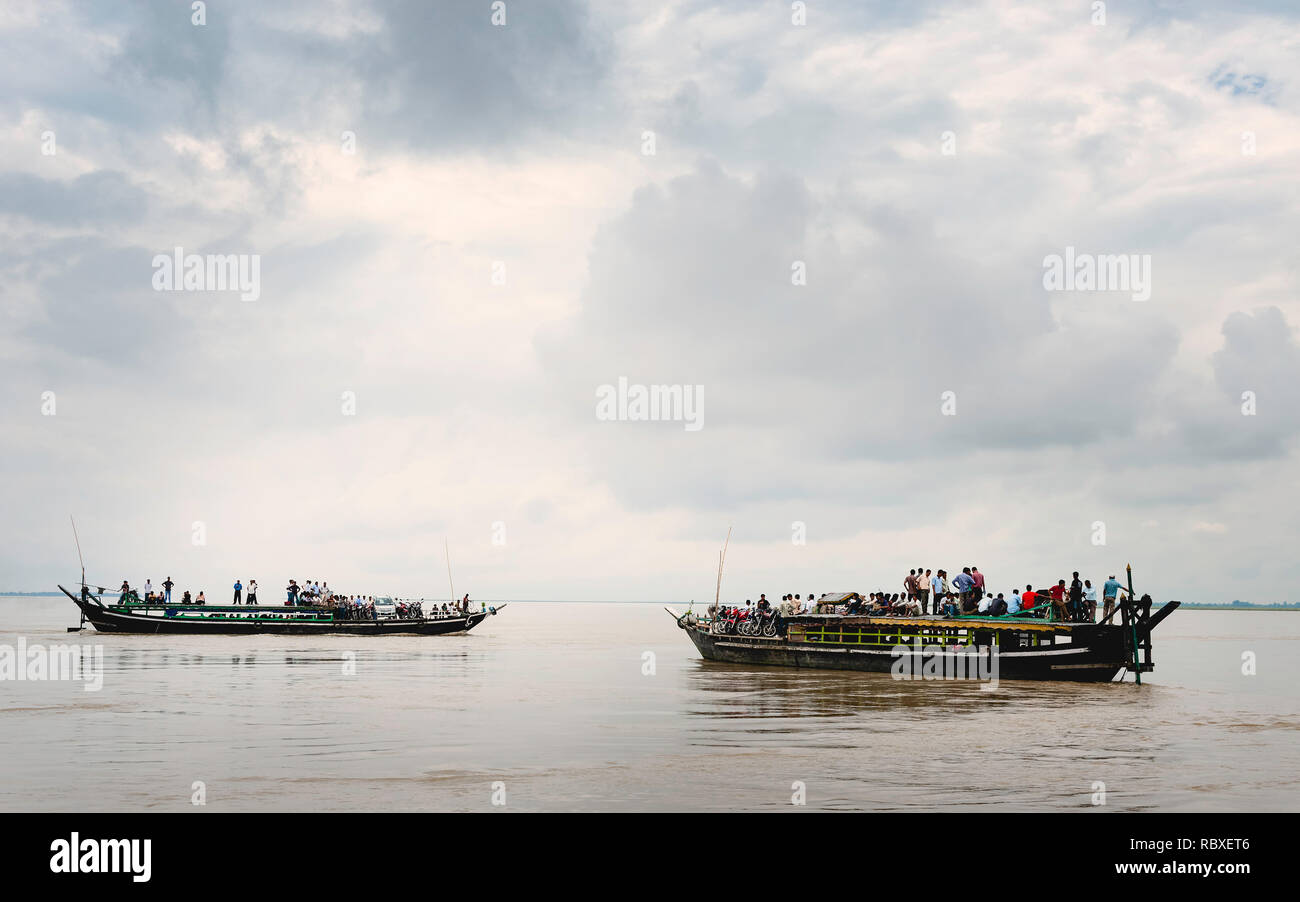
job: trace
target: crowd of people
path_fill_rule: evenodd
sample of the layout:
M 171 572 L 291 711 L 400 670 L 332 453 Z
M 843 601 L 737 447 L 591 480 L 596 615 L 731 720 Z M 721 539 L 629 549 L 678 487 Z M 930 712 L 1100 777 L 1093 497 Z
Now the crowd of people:
M 752 609 L 760 615 L 772 610 L 784 617 L 817 613 L 927 616 L 1042 617 L 1056 621 L 1095 623 L 1098 617 L 1098 590 L 1090 579 L 1081 579 L 1078 571 L 1073 572 L 1070 581 L 1060 579 L 1053 585 L 1036 588 L 1032 584 L 996 594 L 987 588 L 984 574 L 972 564 L 950 578 L 947 570 L 915 568 L 904 578 L 901 592 L 876 591 L 865 597 L 854 593 L 832 595 L 786 594 L 775 608 L 763 593 L 756 604 L 746 599 L 744 610 Z M 1118 602 L 1127 592 L 1112 573 L 1101 587 L 1102 603 L 1101 622 L 1110 620 Z M 1143 596 L 1143 603 L 1149 606 L 1148 596 Z
M 304 580 L 301 585 L 294 579 L 290 579 L 285 589 L 286 595 L 284 606 L 301 606 L 324 607 L 338 610 L 342 619 L 378 619 L 374 596 L 346 595 L 331 590 L 327 581 Z M 126 579 L 120 584 L 119 604 L 173 604 L 172 593 L 175 582 L 169 577 L 155 589 L 150 578 L 146 580 L 142 588 L 133 588 Z M 249 579 L 246 585 L 238 577 L 233 584 L 232 605 L 258 605 L 258 585 L 256 579 Z M 472 603 L 467 593 L 461 600 L 434 605 L 429 616 L 436 618 L 464 616 L 472 611 Z M 391 604 L 399 618 L 416 618 L 425 616 L 422 602 L 394 602 L 380 598 L 381 607 Z M 186 589 L 178 601 L 183 605 L 207 605 L 205 592 L 201 589 L 195 597 Z
M 119 603 L 125 604 L 138 603 L 155 604 L 170 603 L 174 583 L 169 575 L 156 591 L 150 579 L 146 579 L 144 586 L 140 588 L 133 588 L 125 578 L 119 589 Z M 186 590 L 183 597 L 183 603 L 190 604 L 206 604 L 206 598 L 202 589 L 198 594 L 197 598 L 192 598 L 190 592 Z

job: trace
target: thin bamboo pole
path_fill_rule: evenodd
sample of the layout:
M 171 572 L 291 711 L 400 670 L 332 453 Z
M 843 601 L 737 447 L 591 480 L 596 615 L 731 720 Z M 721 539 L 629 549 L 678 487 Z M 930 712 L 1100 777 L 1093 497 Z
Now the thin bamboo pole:
M 717 577 L 717 582 L 715 592 L 715 609 L 720 601 L 720 589 L 725 561 L 725 556 L 729 543 L 732 527 L 729 527 L 724 547 L 720 552 L 720 559 Z
M 449 543 L 445 537 L 444 544 L 445 556 L 449 580 L 449 586 L 451 594 L 451 601 L 454 606 L 456 599 L 454 589 L 454 584 L 452 580 L 452 573 L 450 565 L 449 550 Z

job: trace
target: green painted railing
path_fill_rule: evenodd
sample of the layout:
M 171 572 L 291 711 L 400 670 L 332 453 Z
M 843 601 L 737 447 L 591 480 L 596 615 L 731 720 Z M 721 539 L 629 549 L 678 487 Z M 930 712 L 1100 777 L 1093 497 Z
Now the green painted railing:
M 881 626 L 847 627 L 831 624 L 791 624 L 787 635 L 788 641 L 851 646 L 891 647 L 898 645 L 915 645 L 970 646 L 975 644 L 975 628 L 918 630 Z M 1043 644 L 1043 635 L 1030 631 L 1022 641 L 1023 647 L 1038 647 Z M 998 631 L 989 631 L 991 644 L 1001 645 Z

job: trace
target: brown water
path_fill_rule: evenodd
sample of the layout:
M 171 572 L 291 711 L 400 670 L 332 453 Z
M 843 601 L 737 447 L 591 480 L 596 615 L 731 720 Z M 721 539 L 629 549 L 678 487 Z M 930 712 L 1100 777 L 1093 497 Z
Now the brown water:
M 104 688 L 91 693 L 75 682 L 0 682 L 0 810 L 188 810 L 195 780 L 205 783 L 207 810 L 492 810 L 493 782 L 504 782 L 506 810 L 792 810 L 793 783 L 804 783 L 808 809 L 1300 810 L 1300 613 L 1178 611 L 1155 634 L 1156 671 L 1143 686 L 1003 682 L 995 693 L 971 683 L 897 682 L 886 676 L 706 663 L 658 605 L 516 603 L 466 636 L 416 638 L 156 637 L 64 633 L 76 613 L 67 599 L 0 597 L 0 643 L 93 643 L 103 646 Z M 1257 655 L 1258 676 L 1240 674 L 1244 651 Z M 1106 805 L 1093 807 L 1094 780 L 1105 783 Z M 644 675 L 646 651 L 654 653 L 654 674 Z M 350 654 L 356 661 L 356 675 L 343 673 Z

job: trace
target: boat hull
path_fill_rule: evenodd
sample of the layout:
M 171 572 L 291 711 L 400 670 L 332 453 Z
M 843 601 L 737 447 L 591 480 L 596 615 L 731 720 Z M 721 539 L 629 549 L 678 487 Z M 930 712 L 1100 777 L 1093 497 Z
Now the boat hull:
M 702 656 L 707 660 L 743 664 L 884 673 L 894 672 L 895 667 L 906 667 L 905 673 L 923 675 L 925 657 L 913 652 L 906 652 L 919 658 L 910 664 L 900 664 L 900 655 L 890 650 L 801 646 L 783 642 L 734 636 L 715 636 L 693 628 L 688 634 Z M 1102 660 L 1088 649 L 1072 649 L 1068 651 L 1002 653 L 998 655 L 997 676 L 999 680 L 1061 680 L 1083 682 L 1109 682 L 1126 667 L 1121 660 Z M 984 669 L 991 673 L 990 665 Z
M 954 621 L 931 621 L 909 621 L 915 629 L 971 631 L 951 640 L 931 632 L 915 643 L 903 639 L 885 644 L 846 644 L 822 641 L 791 641 L 789 637 L 765 638 L 711 632 L 706 623 L 680 624 L 705 660 L 751 665 L 901 674 L 913 679 L 952 679 L 954 671 L 969 679 L 1040 680 L 1082 682 L 1109 682 L 1132 665 L 1132 651 L 1126 635 L 1130 631 L 1119 626 L 1077 625 L 1069 629 L 1069 642 L 1054 639 L 1050 645 L 1021 640 L 1016 631 Z M 869 621 L 868 629 L 883 625 L 898 630 L 889 621 Z M 1140 665 L 1143 672 L 1154 668 L 1149 663 Z

